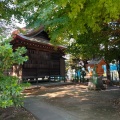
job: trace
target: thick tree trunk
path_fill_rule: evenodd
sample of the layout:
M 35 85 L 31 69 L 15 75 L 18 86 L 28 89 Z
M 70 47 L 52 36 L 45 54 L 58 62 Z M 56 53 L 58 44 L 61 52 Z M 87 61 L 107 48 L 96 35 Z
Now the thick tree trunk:
M 107 75 L 107 79 L 111 81 L 110 74 L 110 67 L 108 63 L 106 65 Z
M 109 63 L 106 64 L 107 76 L 107 84 L 111 86 L 112 86 L 112 82 L 110 74 L 110 68 Z

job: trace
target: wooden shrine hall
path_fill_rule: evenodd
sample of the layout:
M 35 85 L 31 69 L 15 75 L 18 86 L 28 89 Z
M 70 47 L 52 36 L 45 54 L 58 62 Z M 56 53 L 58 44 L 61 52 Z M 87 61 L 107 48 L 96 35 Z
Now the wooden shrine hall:
M 17 32 L 13 32 L 13 40 L 11 41 L 11 45 L 12 43 L 14 51 L 17 47 L 21 47 L 23 46 L 27 49 L 27 53 L 26 54 L 28 57 L 29 58 L 27 62 L 23 62 L 25 63 L 22 65 L 14 65 L 12 69 L 12 73 L 11 74 L 19 77 L 20 79 L 30 81 L 49 80 L 49 81 L 56 78 L 61 78 L 61 77 L 65 78 L 65 59 L 63 58 L 64 54 L 65 47 L 59 46 L 55 46 L 50 43 L 50 40 L 47 33 L 44 31 L 44 27 L 40 27 L 40 28 L 29 33 L 25 35 L 21 34 L 18 34 L 18 30 Z

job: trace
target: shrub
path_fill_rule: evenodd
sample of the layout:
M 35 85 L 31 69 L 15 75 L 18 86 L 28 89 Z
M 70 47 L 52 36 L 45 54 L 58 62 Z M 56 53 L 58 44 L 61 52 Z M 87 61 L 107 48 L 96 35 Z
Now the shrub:
M 27 61 L 28 57 L 27 56 L 23 56 L 24 53 L 25 55 L 26 49 L 24 47 L 18 48 L 13 52 L 12 45 L 10 45 L 10 43 L 9 39 L 6 39 L 1 37 L 0 40 L 0 107 L 7 108 L 5 107 L 14 106 L 21 106 L 23 103 L 23 97 L 21 93 L 25 86 L 23 84 L 19 84 L 18 82 L 18 78 L 14 76 L 8 76 L 4 74 L 4 70 L 5 71 L 12 67 L 13 64 L 23 64 L 24 61 Z

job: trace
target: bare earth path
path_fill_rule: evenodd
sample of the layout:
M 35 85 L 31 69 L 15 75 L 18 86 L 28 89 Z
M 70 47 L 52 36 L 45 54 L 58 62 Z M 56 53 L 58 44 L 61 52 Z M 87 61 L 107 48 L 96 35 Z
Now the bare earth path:
M 111 87 L 106 90 L 102 91 L 89 91 L 87 90 L 85 85 L 81 85 L 77 84 L 78 85 L 73 85 L 54 87 L 49 87 L 47 88 L 43 87 L 35 89 L 29 89 L 25 91 L 27 97 L 25 104 L 29 109 L 31 103 L 37 106 L 41 109 L 42 107 L 42 111 L 37 110 L 37 114 L 40 115 L 40 112 L 42 116 L 43 115 L 41 120 L 120 120 L 120 89 L 116 87 Z M 49 118 L 53 116 L 50 114 L 52 114 L 56 115 L 53 117 L 56 119 L 51 118 Z M 47 110 L 48 110 L 48 112 L 44 111 Z

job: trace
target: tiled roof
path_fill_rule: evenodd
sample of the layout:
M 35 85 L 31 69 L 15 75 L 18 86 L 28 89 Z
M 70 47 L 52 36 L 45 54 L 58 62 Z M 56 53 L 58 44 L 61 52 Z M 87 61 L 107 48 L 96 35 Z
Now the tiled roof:
M 21 34 L 17 35 L 27 40 L 33 41 L 46 44 L 51 44 L 52 45 L 49 41 L 41 37 L 28 37 L 24 35 Z
M 50 42 L 50 39 L 47 33 L 47 32 L 44 31 L 44 26 L 40 26 L 39 28 L 31 31 L 26 34 L 23 34 L 19 32 L 16 34 L 15 35 L 15 36 L 19 36 L 19 37 L 24 39 L 27 40 L 35 42 L 37 42 L 45 44 L 52 45 Z M 65 46 L 59 45 L 57 45 L 58 47 L 65 48 Z

